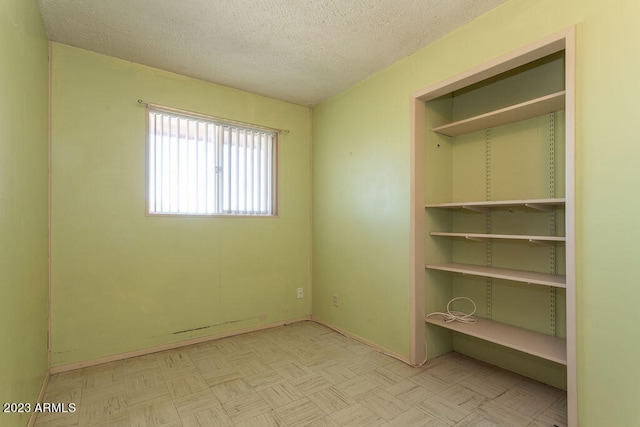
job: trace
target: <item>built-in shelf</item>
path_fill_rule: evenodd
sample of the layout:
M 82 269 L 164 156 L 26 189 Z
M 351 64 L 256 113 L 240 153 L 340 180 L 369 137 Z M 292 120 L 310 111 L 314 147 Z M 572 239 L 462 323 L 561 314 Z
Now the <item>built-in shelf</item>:
M 566 201 L 564 198 L 550 198 L 546 199 L 534 199 L 512 200 L 486 201 L 456 202 L 426 204 L 424 208 L 457 209 L 464 209 L 478 212 L 485 213 L 492 209 L 507 208 L 526 208 L 543 211 L 550 211 L 559 206 L 564 206 Z
M 432 316 L 425 319 L 427 323 L 435 325 L 478 338 L 526 353 L 555 362 L 566 365 L 567 363 L 567 353 L 566 340 L 556 337 L 522 328 L 509 325 L 502 323 L 480 318 L 476 323 L 467 324 L 459 322 L 453 322 L 445 323 L 441 316 Z
M 570 28 L 425 88 L 412 96 L 411 181 L 411 358 L 413 363 L 438 356 L 448 350 L 462 351 L 471 357 L 490 358 L 508 364 L 510 369 L 556 385 L 562 385 L 565 365 L 567 393 L 567 425 L 577 427 L 576 302 L 576 247 L 575 200 L 575 28 Z M 446 298 L 472 296 L 492 320 L 480 318 L 477 323 L 445 322 L 441 315 L 426 316 L 429 310 L 442 309 Z M 466 243 L 466 239 L 483 243 Z M 549 246 L 537 248 L 531 244 Z
M 561 91 L 553 94 L 548 95 L 518 104 L 487 113 L 451 123 L 431 129 L 437 133 L 452 137 L 466 134 L 489 128 L 495 127 L 539 116 L 564 109 L 565 101 L 565 92 Z
M 486 277 L 515 281 L 561 288 L 566 288 L 566 277 L 562 275 L 551 274 L 509 269 L 456 263 L 444 263 L 440 264 L 430 264 L 426 265 L 426 269 L 436 270 Z
M 486 241 L 494 239 L 497 240 L 506 240 L 527 241 L 536 244 L 551 244 L 554 242 L 562 242 L 566 241 L 566 237 L 558 236 L 534 235 L 502 234 L 484 233 L 471 233 L 449 232 L 430 232 L 431 236 L 457 237 L 478 241 Z

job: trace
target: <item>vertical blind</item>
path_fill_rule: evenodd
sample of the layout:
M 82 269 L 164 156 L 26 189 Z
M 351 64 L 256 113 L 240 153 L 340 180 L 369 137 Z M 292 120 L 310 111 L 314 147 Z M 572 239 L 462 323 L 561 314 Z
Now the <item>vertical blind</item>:
M 276 215 L 276 156 L 277 133 L 246 127 L 236 126 L 204 119 L 149 109 L 148 116 L 148 206 L 150 214 L 221 215 Z

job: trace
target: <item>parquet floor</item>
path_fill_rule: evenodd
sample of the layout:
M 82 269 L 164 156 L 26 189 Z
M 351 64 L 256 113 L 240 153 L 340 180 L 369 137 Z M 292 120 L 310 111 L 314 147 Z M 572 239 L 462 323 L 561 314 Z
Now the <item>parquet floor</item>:
M 301 322 L 277 328 L 242 335 L 55 375 L 51 377 L 44 401 L 58 403 L 76 403 L 77 411 L 73 413 L 41 413 L 36 422 L 37 427 L 71 426 L 150 427 L 236 426 L 551 426 L 566 426 L 566 392 L 453 353 L 432 360 L 420 368 L 414 368 L 313 322 Z

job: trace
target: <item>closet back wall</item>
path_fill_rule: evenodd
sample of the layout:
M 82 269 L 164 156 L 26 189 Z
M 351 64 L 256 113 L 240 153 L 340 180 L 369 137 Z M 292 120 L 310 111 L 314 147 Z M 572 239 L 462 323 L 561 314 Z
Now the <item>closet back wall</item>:
M 53 42 L 52 89 L 52 367 L 59 367 L 172 343 L 310 316 L 310 112 L 307 108 L 192 79 Z M 137 98 L 192 111 L 290 130 L 280 138 L 280 214 L 279 218 L 156 217 L 146 215 L 145 137 L 146 109 L 137 103 Z M 296 288 L 303 287 L 306 298 L 296 299 Z

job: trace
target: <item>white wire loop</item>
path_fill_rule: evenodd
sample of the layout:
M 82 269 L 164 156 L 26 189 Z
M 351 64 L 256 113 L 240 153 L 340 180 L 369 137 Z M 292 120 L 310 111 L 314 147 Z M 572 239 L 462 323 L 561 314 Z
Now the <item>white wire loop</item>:
M 477 322 L 477 318 L 473 317 L 476 311 L 476 304 L 470 299 L 466 297 L 457 297 L 450 300 L 447 305 L 447 313 L 440 312 L 436 312 L 430 313 L 425 316 L 425 319 L 431 316 L 437 315 L 441 315 L 446 323 L 454 322 L 455 321 L 468 324 Z M 466 313 L 459 311 L 452 311 L 450 308 L 451 304 L 457 300 L 465 300 L 470 302 L 473 306 L 473 311 L 470 313 Z

